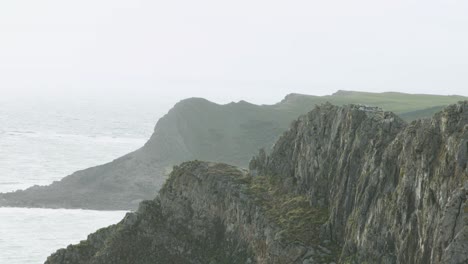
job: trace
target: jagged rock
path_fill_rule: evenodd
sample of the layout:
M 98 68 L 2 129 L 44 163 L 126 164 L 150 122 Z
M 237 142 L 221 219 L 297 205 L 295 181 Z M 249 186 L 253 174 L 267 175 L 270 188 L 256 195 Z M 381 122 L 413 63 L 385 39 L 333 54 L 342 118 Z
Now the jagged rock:
M 316 263 L 311 259 L 320 256 L 311 248 L 312 244 L 305 244 L 290 240 L 278 240 L 274 237 L 283 230 L 264 212 L 265 208 L 256 200 L 251 188 L 251 180 L 246 171 L 228 165 L 203 162 L 187 162 L 175 168 L 168 181 L 162 189 L 159 197 L 154 200 L 141 203 L 137 212 L 128 214 L 119 224 L 90 235 L 87 240 L 76 246 L 70 246 L 65 250 L 60 250 L 46 260 L 46 264 L 66 263 L 113 264 L 126 263 L 130 264 L 161 263 L 175 263 L 179 264 L 190 263 L 266 263 L 270 264 L 301 263 Z
M 365 111 L 356 106 L 338 107 L 329 104 L 320 106 L 294 123 L 290 130 L 283 135 L 267 158 L 256 158 L 257 163 L 251 167 L 261 175 L 270 175 L 279 179 L 286 189 L 307 195 L 311 205 L 327 208 L 330 213 L 327 223 L 322 226 L 321 237 L 342 245 L 341 262 L 350 261 L 377 263 L 468 263 L 466 230 L 468 223 L 466 219 L 467 194 L 466 145 L 468 137 L 468 102 L 462 102 L 448 107 L 430 120 L 417 120 L 408 125 L 393 114 L 381 111 Z

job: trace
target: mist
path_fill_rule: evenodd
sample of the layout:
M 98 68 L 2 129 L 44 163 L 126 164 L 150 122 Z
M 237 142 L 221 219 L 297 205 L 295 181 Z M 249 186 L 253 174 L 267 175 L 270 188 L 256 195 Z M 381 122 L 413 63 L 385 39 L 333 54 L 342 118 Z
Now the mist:
M 0 86 L 2 97 L 52 97 L 65 98 L 90 97 L 136 98 L 171 103 L 187 97 L 198 96 L 222 103 L 244 99 L 257 103 L 275 103 L 291 92 L 320 95 L 330 94 L 339 89 L 377 92 L 398 91 L 414 93 L 456 94 L 468 95 L 468 38 L 466 34 L 468 23 L 468 3 L 464 1 L 403 1 L 377 2 L 368 0 L 350 1 L 240 1 L 232 2 L 206 1 L 131 1 L 125 0 L 81 1 L 77 2 L 50 0 L 40 1 L 22 0 L 0 2 Z

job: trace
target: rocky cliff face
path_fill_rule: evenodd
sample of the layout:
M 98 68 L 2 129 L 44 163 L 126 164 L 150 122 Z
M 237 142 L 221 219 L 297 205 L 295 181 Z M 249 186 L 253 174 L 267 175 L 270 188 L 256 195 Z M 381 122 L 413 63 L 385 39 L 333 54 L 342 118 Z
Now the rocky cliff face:
M 143 202 L 137 212 L 130 214 L 118 225 L 99 231 L 80 244 L 57 252 L 48 259 L 47 264 L 64 263 L 298 263 L 304 264 L 321 263 L 468 263 L 468 101 L 446 108 L 431 119 L 406 123 L 394 114 L 375 108 L 354 105 L 339 107 L 328 104 L 319 106 L 293 123 L 275 145 L 270 154 L 263 151 L 251 161 L 249 172 L 227 165 L 202 162 L 189 162 L 176 167 L 157 198 L 153 201 Z
M 262 153 L 251 161 L 251 169 L 260 175 L 270 175 L 278 178 L 286 189 L 306 195 L 311 205 L 326 208 L 330 213 L 328 220 L 321 228 L 321 239 L 329 239 L 343 246 L 340 259 L 358 262 L 383 263 L 468 263 L 468 172 L 467 168 L 468 140 L 468 103 L 464 102 L 447 108 L 430 119 L 415 121 L 407 125 L 396 116 L 390 113 L 358 106 L 338 107 L 324 104 L 298 120 L 277 142 L 271 155 L 267 156 Z
M 140 264 L 149 263 L 201 263 L 313 263 L 318 260 L 328 263 L 335 261 L 334 246 L 330 241 L 325 243 L 286 228 L 287 225 L 302 224 L 303 232 L 310 233 L 317 232 L 319 224 L 326 219 L 301 201 L 301 196 L 275 193 L 273 197 L 265 188 L 269 183 L 250 177 L 247 172 L 228 165 L 203 162 L 189 162 L 176 167 L 168 181 L 162 189 L 159 197 L 154 200 L 141 203 L 137 213 L 128 213 L 123 221 L 116 225 L 99 231 L 89 236 L 88 240 L 59 251 L 47 259 L 46 264 L 81 263 L 111 264 L 126 263 Z M 272 216 L 276 213 L 286 213 L 288 218 L 283 218 L 281 223 Z M 282 209 L 270 207 L 271 203 L 279 203 L 286 207 Z M 307 217 L 307 219 L 294 219 L 298 217 Z

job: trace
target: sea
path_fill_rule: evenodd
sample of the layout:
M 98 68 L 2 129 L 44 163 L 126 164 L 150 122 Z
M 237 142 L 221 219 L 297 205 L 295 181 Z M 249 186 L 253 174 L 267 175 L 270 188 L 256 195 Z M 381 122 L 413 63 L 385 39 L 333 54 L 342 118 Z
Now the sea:
M 60 97 L 45 96 L 38 98 L 0 98 L 0 192 L 8 192 L 26 188 L 36 185 L 47 185 L 79 170 L 109 162 L 144 145 L 149 138 L 158 119 L 167 109 L 167 104 L 159 104 L 151 100 L 142 100 L 130 98 Z M 104 211 L 80 210 L 24 208 L 5 208 L 0 208 L 0 264 L 29 264 L 44 263 L 47 257 L 57 250 L 86 239 L 87 235 L 101 228 L 119 222 L 127 212 L 123 211 Z

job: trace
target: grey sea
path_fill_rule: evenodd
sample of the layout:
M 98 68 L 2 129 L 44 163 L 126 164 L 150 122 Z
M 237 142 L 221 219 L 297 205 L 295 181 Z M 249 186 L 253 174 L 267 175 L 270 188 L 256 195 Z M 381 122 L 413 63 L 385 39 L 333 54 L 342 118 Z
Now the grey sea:
M 164 110 L 156 108 L 152 102 L 133 102 L 128 99 L 103 101 L 82 99 L 64 101 L 60 99 L 48 98 L 23 99 L 19 98 L 9 99 L 0 98 L 0 192 L 7 192 L 30 187 L 34 185 L 46 185 L 58 180 L 76 171 L 108 162 L 142 146 L 150 136 L 157 119 Z M 27 264 L 44 263 L 47 257 L 58 249 L 86 238 L 88 234 L 100 228 L 119 222 L 127 212 L 119 211 L 101 211 L 54 209 L 14 208 L 0 208 L 0 264 Z

